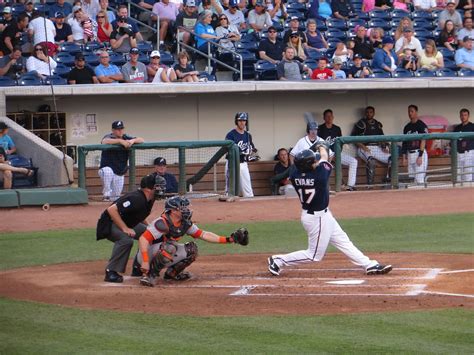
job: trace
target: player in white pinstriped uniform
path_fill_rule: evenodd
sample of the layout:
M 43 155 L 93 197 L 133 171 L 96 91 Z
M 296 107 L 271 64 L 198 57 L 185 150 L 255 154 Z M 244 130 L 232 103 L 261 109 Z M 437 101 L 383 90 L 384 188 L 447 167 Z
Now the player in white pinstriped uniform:
M 103 144 L 121 145 L 125 149 L 117 150 L 106 150 L 102 151 L 99 171 L 98 173 L 103 183 L 103 201 L 115 201 L 122 193 L 124 182 L 124 176 L 128 168 L 129 148 L 134 144 L 143 143 L 144 139 L 140 137 L 133 137 L 124 133 L 124 126 L 123 121 L 114 121 L 112 124 L 112 132 L 104 136 L 101 142 Z
M 386 179 L 389 179 L 389 172 L 391 161 L 391 157 L 387 146 L 379 143 L 369 143 L 365 144 L 361 143 L 357 143 L 358 150 L 358 154 L 367 164 L 366 168 L 367 170 L 367 185 L 373 185 L 375 177 L 375 160 L 376 160 L 388 165 Z M 384 135 L 382 122 L 381 123 L 374 118 L 375 114 L 375 109 L 371 106 L 367 106 L 365 110 L 365 117 L 361 119 L 356 123 L 352 132 L 352 136 L 361 136 Z
M 318 132 L 318 136 L 325 140 L 326 140 L 332 151 L 334 151 L 334 144 L 336 138 L 342 136 L 342 133 L 340 127 L 334 124 L 333 125 L 334 117 L 332 109 L 328 109 L 323 112 L 324 123 L 319 126 Z M 355 189 L 357 170 L 358 163 L 357 159 L 345 152 L 343 150 L 341 153 L 341 164 L 349 167 L 348 174 L 347 191 L 354 191 Z
M 306 131 L 307 135 L 298 140 L 294 147 L 290 150 L 290 161 L 292 165 L 297 154 L 304 150 L 309 149 L 317 142 L 324 142 L 323 138 L 318 137 L 318 126 L 316 122 L 312 121 L 307 123 Z

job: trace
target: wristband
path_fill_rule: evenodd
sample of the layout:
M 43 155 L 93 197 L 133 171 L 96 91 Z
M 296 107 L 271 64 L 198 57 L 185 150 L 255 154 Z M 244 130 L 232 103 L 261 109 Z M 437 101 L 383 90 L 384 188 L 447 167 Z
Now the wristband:
M 419 150 L 418 155 L 419 157 L 423 157 L 422 156 L 424 152 L 424 150 Z
M 228 243 L 227 238 L 222 236 L 220 236 L 219 239 L 219 243 L 224 244 Z

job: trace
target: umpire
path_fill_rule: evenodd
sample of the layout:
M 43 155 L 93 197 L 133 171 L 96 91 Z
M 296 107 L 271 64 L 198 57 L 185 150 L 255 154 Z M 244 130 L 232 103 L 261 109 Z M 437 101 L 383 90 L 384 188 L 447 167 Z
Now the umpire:
M 148 175 L 142 178 L 139 189 L 135 191 L 128 193 L 118 199 L 103 212 L 97 224 L 96 234 L 97 240 L 107 239 L 114 243 L 112 254 L 106 267 L 105 276 L 104 281 L 108 282 L 119 283 L 123 282 L 123 278 L 119 273 L 125 272 L 126 267 L 133 244 L 134 239 L 138 240 L 141 234 L 146 230 L 147 224 L 146 219 L 151 212 L 155 200 L 164 195 L 165 183 L 163 178 L 152 175 Z

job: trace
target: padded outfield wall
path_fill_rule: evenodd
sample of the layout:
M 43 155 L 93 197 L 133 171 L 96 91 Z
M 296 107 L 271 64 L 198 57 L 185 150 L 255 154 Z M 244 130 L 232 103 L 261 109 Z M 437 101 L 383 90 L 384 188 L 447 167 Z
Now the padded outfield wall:
M 66 111 L 67 145 L 97 144 L 110 129 L 111 121 L 124 120 L 128 133 L 142 136 L 149 142 L 223 139 L 226 133 L 234 126 L 233 119 L 236 111 L 248 111 L 250 115 L 250 130 L 263 160 L 271 159 L 279 147 L 291 147 L 305 133 L 304 112 L 313 112 L 320 124 L 322 121 L 322 112 L 327 108 L 334 109 L 335 123 L 341 126 L 343 134 L 349 134 L 353 125 L 361 115 L 365 106 L 370 105 L 376 107 L 376 118 L 382 122 L 386 134 L 400 134 L 407 121 L 407 106 L 414 103 L 420 107 L 420 115 L 440 115 L 446 117 L 450 125 L 459 124 L 459 108 L 466 107 L 474 113 L 474 80 L 470 78 L 437 78 L 433 79 L 381 80 L 348 80 L 344 81 L 288 83 L 278 82 L 230 82 L 158 85 L 144 84 L 55 86 L 58 111 Z M 38 87 L 14 87 L 1 89 L 5 96 L 0 101 L 0 114 L 24 110 L 35 111 L 41 105 L 48 104 L 53 108 L 50 86 Z M 74 130 L 77 126 L 77 117 L 95 117 L 97 131 L 78 135 Z

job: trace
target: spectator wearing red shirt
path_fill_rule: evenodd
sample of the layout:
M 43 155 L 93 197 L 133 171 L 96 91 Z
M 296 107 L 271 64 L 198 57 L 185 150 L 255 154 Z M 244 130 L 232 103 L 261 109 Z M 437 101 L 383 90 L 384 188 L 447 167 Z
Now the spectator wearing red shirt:
M 320 58 L 318 62 L 318 68 L 314 69 L 312 73 L 311 78 L 314 80 L 320 80 L 335 79 L 335 74 L 331 69 L 327 68 L 328 63 L 328 59 L 326 58 Z

